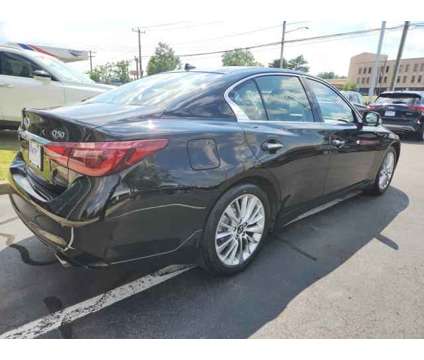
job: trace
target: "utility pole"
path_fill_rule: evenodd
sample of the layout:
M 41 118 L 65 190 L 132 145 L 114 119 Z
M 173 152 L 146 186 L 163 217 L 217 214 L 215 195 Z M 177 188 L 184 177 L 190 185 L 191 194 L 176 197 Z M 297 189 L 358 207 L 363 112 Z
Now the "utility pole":
M 135 57 L 134 58 L 136 65 L 136 78 L 139 79 L 139 70 L 138 59 L 139 58 Z
M 281 51 L 280 49 L 280 68 L 283 68 L 284 62 L 284 46 L 286 30 L 286 21 L 283 21 L 282 30 Z
M 371 86 L 370 86 L 368 95 L 370 96 L 374 96 L 375 92 L 375 88 L 378 82 L 379 76 L 378 70 L 381 53 L 384 37 L 386 25 L 386 21 L 382 21 L 382 25 L 376 55 L 374 65 L 372 70 L 371 79 Z
M 138 70 L 137 68 L 138 76 L 137 74 L 138 78 L 144 77 L 143 76 L 142 57 L 141 54 L 141 34 L 144 34 L 145 32 L 143 29 L 142 31 L 140 27 L 137 27 L 132 29 L 133 32 L 137 32 L 138 36 Z
M 90 72 L 94 71 L 93 70 L 93 65 L 92 60 L 95 56 L 94 57 L 95 52 L 91 50 L 90 49 L 88 53 L 89 57 L 90 67 Z
M 392 78 L 391 83 L 390 89 L 393 91 L 395 90 L 400 63 L 402 56 L 404 47 L 406 40 L 407 35 L 409 28 L 410 23 L 409 21 L 405 21 L 404 25 L 401 39 L 397 56 L 396 60 L 395 67 Z

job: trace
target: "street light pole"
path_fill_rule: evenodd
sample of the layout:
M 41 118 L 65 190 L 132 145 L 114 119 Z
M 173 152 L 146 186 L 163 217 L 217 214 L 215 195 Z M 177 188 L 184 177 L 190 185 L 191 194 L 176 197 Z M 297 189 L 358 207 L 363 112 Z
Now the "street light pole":
M 386 21 L 383 21 L 382 24 L 379 41 L 376 55 L 374 65 L 372 70 L 371 79 L 371 86 L 370 86 L 368 95 L 370 96 L 374 96 L 375 90 L 376 84 L 377 86 L 379 76 L 378 75 L 378 69 L 380 58 L 384 36 L 386 25 Z
M 280 68 L 283 68 L 284 62 L 284 46 L 286 30 L 286 21 L 283 21 L 282 32 L 281 48 L 280 53 Z
M 400 63 L 402 56 L 404 47 L 406 40 L 407 35 L 409 28 L 410 22 L 406 20 L 404 25 L 401 39 L 397 56 L 394 70 L 392 78 L 391 83 L 390 89 L 393 91 L 395 90 Z

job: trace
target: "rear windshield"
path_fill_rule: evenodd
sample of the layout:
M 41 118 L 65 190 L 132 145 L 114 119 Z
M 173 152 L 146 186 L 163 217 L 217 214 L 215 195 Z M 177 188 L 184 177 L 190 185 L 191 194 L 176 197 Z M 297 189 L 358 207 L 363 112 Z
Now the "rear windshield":
M 95 97 L 86 102 L 107 103 L 123 105 L 130 105 L 143 106 L 157 108 L 165 108 L 175 100 L 195 92 L 198 92 L 208 87 L 213 81 L 222 76 L 221 74 L 196 72 L 177 72 L 173 73 L 164 73 L 146 77 L 142 79 L 129 83 L 118 88 Z
M 419 103 L 421 97 L 417 96 L 410 95 L 404 94 L 386 94 L 388 95 L 383 95 L 377 98 L 378 99 L 374 102 L 377 104 L 394 104 L 392 105 L 398 104 L 413 105 Z

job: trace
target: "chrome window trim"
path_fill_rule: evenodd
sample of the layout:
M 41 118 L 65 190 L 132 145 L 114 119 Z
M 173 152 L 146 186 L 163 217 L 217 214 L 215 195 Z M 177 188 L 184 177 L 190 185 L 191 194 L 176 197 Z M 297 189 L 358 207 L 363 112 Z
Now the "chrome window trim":
M 262 73 L 251 75 L 240 80 L 228 87 L 224 93 L 224 98 L 227 103 L 230 107 L 234 113 L 238 122 L 244 122 L 267 123 L 278 123 L 291 124 L 300 123 L 304 124 L 308 123 L 310 124 L 318 122 L 316 121 L 292 121 L 288 122 L 284 121 L 268 120 L 250 120 L 243 110 L 235 103 L 230 99 L 229 94 L 233 89 L 247 81 L 260 77 L 271 76 L 285 76 L 296 77 L 302 87 L 309 102 L 310 100 L 306 91 L 303 86 L 300 76 L 301 75 L 289 73 L 273 72 L 267 73 Z

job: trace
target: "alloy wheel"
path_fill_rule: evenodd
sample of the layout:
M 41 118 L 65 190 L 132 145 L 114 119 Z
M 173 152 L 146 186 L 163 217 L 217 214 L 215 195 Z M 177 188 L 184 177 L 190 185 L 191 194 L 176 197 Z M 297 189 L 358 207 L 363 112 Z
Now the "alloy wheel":
M 266 215 L 264 206 L 262 202 L 256 195 L 250 194 L 243 194 L 231 202 L 226 208 L 222 214 L 218 223 L 215 236 L 215 246 L 216 252 L 221 262 L 227 266 L 236 266 L 241 264 L 250 258 L 259 244 L 263 236 L 265 225 Z
M 378 183 L 379 185 L 380 190 L 384 191 L 388 186 L 390 184 L 391 178 L 392 178 L 395 166 L 395 157 L 394 153 L 390 151 L 386 155 L 384 159 L 383 164 L 380 170 Z

